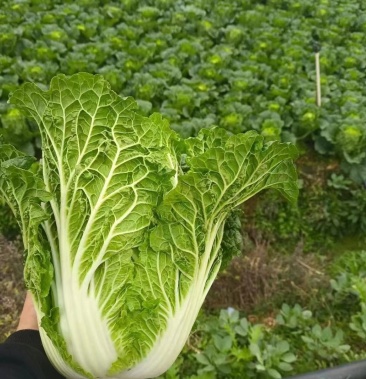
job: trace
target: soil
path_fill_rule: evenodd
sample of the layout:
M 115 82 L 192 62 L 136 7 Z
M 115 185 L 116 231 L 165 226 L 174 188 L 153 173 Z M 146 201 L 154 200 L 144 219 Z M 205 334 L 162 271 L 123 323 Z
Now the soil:
M 268 245 L 257 243 L 248 254 L 233 259 L 228 268 L 220 273 L 212 286 L 205 301 L 204 308 L 211 311 L 231 307 L 249 314 L 254 313 L 268 315 L 280 308 L 283 303 L 296 304 L 296 303 L 309 305 L 321 302 L 320 295 L 323 289 L 329 287 L 329 278 L 325 270 L 326 263 L 321 261 L 320 257 L 315 254 L 304 254 L 300 248 L 290 255 L 276 254 Z
M 0 236 L 0 342 L 4 341 L 16 329 L 26 293 L 23 280 L 23 259 L 21 247 L 21 241 L 17 240 L 11 242 L 1 235 Z

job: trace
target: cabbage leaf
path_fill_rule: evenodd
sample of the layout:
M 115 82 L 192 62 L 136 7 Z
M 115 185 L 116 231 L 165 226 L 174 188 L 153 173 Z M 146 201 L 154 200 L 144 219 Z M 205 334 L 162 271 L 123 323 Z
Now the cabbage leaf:
M 24 274 L 26 286 L 32 293 L 39 319 L 42 341 L 48 356 L 56 368 L 68 378 L 150 378 L 160 375 L 169 368 L 183 348 L 203 301 L 223 262 L 228 261 L 235 250 L 229 240 L 235 233 L 225 233 L 225 223 L 241 204 L 264 189 L 274 188 L 294 203 L 298 193 L 296 170 L 292 161 L 298 154 L 294 145 L 276 142 L 264 143 L 263 137 L 255 132 L 231 135 L 219 128 L 203 129 L 196 138 L 181 139 L 158 113 L 146 118 L 138 114 L 136 102 L 131 98 L 122 98 L 112 91 L 102 76 L 80 73 L 69 77 L 59 75 L 52 79 L 49 90 L 45 91 L 28 82 L 13 93 L 10 102 L 38 123 L 42 140 L 42 159 L 38 161 L 5 144 L 0 146 L 0 194 L 10 205 L 21 227 L 26 256 Z

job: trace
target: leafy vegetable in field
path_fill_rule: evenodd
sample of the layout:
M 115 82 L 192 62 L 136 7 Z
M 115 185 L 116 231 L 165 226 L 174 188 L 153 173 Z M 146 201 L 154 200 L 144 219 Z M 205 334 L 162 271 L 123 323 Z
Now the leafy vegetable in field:
M 163 373 L 174 361 L 183 347 L 203 301 L 221 265 L 238 251 L 234 209 L 263 189 L 275 188 L 291 201 L 295 201 L 298 189 L 293 160 L 297 155 L 294 146 L 277 142 L 263 144 L 263 137 L 254 132 L 230 136 L 225 130 L 215 128 L 202 130 L 197 137 L 182 140 L 158 113 L 146 118 L 135 113 L 135 100 L 117 96 L 102 77 L 88 74 L 77 74 L 70 77 L 59 75 L 53 79 L 48 91 L 41 90 L 36 85 L 27 83 L 12 95 L 10 101 L 38 123 L 42 139 L 43 155 L 40 163 L 4 143 L 0 150 L 0 192 L 12 208 L 22 229 L 24 246 L 26 250 L 25 281 L 34 298 L 41 326 L 41 335 L 47 354 L 59 371 L 69 378 L 151 378 Z
M 71 75 L 80 71 L 102 74 L 116 92 L 131 96 L 144 103 L 144 110 L 160 112 L 182 136 L 195 136 L 206 123 L 207 118 L 213 119 L 213 123 L 234 133 L 255 130 L 264 135 L 266 140 L 298 141 L 313 142 L 317 151 L 323 154 L 334 155 L 348 164 L 344 172 L 360 182 L 366 181 L 365 133 L 366 117 L 365 109 L 366 88 L 364 84 L 366 55 L 365 51 L 366 3 L 359 0 L 265 0 L 123 0 L 78 0 L 3 0 L 0 12 L 0 128 L 7 129 L 11 118 L 6 102 L 10 92 L 14 91 L 22 82 L 31 81 L 45 87 L 56 73 Z M 15 135 L 17 147 L 28 152 L 35 143 L 32 126 L 19 122 Z M 322 94 L 322 108 L 317 107 L 315 99 L 316 83 L 313 45 L 315 41 L 321 47 L 320 58 Z M 363 136 L 344 142 L 345 125 L 355 126 Z M 7 141 L 13 141 L 7 130 L 2 133 Z

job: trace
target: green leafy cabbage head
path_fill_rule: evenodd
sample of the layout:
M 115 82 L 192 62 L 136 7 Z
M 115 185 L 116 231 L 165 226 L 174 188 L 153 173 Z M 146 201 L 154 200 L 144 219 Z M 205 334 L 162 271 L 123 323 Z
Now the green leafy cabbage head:
M 362 141 L 365 137 L 363 128 L 357 125 L 344 125 L 340 130 L 337 136 L 337 143 L 341 146 L 343 150 L 352 153 L 355 149 L 359 150 Z
M 134 99 L 118 97 L 102 77 L 81 73 L 69 77 L 57 75 L 46 92 L 31 83 L 25 84 L 12 95 L 10 102 L 38 123 L 42 139 L 43 156 L 39 163 L 5 143 L 0 148 L 0 194 L 11 206 L 22 229 L 26 258 L 24 274 L 27 287 L 33 295 L 39 320 L 41 337 L 48 356 L 56 368 L 67 378 L 149 378 L 158 376 L 169 368 L 183 347 L 206 295 L 221 265 L 240 250 L 237 219 L 233 210 L 260 191 L 269 188 L 277 189 L 293 203 L 298 195 L 297 180 L 293 160 L 297 154 L 294 146 L 277 142 L 264 144 L 263 137 L 254 132 L 230 136 L 222 128 L 202 129 L 197 137 L 182 140 L 158 113 L 145 118 L 137 113 Z

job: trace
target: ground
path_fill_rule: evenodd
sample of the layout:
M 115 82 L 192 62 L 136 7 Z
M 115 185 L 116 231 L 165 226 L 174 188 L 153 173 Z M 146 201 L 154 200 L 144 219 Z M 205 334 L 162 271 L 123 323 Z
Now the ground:
M 23 260 L 21 246 L 21 241 L 17 240 L 10 242 L 0 235 L 0 341 L 2 341 L 15 330 L 18 322 L 18 320 L 25 296 L 25 289 L 23 281 Z

